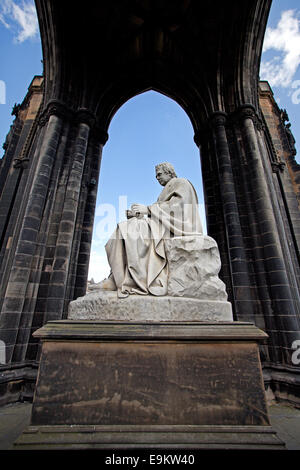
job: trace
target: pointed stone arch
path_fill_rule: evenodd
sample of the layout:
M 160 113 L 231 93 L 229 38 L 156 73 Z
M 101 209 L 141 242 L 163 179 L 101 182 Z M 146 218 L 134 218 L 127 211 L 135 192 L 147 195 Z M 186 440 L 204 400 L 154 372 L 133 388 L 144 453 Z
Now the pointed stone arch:
M 218 241 L 222 262 L 222 277 L 226 284 L 236 320 L 255 322 L 269 334 L 268 345 L 262 349 L 262 359 L 269 368 L 275 386 L 299 395 L 299 369 L 292 362 L 292 343 L 299 338 L 300 301 L 299 296 L 299 245 L 289 225 L 282 221 L 290 216 L 276 188 L 276 176 L 272 173 L 279 160 L 268 141 L 258 101 L 258 74 L 263 38 L 271 0 L 257 0 L 200 2 L 196 0 L 159 1 L 155 2 L 120 0 L 105 2 L 86 1 L 84 5 L 70 7 L 69 2 L 36 0 L 43 48 L 44 78 L 44 100 L 27 144 L 26 165 L 18 164 L 12 171 L 19 172 L 14 181 L 22 193 L 14 199 L 8 186 L 3 193 L 3 200 L 19 201 L 5 217 L 18 213 L 9 244 L 2 249 L 0 339 L 6 343 L 6 359 L 9 364 L 28 364 L 37 358 L 38 346 L 32 336 L 33 331 L 49 320 L 65 318 L 69 301 L 85 292 L 101 154 L 110 121 L 117 110 L 130 97 L 149 89 L 154 89 L 172 98 L 185 110 L 193 125 L 196 143 L 200 149 L 209 235 Z M 287 379 L 277 374 L 278 367 L 283 369 Z M 3 227 L 12 227 L 12 223 L 6 220 Z

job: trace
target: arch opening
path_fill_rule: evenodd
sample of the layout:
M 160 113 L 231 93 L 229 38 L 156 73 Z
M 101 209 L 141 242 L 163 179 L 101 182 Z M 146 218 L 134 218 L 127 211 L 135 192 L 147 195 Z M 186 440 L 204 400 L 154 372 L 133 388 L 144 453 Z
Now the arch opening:
M 164 161 L 168 161 L 174 165 L 177 175 L 189 179 L 197 191 L 199 202 L 199 209 L 204 231 L 206 234 L 206 222 L 199 150 L 193 141 L 194 133 L 192 123 L 183 108 L 174 100 L 161 93 L 151 90 L 139 94 L 129 100 L 118 109 L 111 122 L 109 130 L 110 137 L 103 151 L 98 190 L 88 277 L 89 281 L 99 282 L 109 274 L 109 267 L 106 256 L 105 244 L 115 228 L 117 223 L 126 218 L 125 212 L 134 202 L 148 205 L 155 202 L 162 189 L 155 177 L 155 165 Z

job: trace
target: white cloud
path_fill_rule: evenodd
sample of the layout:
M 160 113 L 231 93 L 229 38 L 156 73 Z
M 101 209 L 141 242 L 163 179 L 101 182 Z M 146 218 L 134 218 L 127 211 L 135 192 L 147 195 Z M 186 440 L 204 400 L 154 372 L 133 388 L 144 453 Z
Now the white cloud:
M 20 1 L 8 0 L 2 0 L 0 7 L 0 21 L 6 28 L 11 29 L 14 35 L 14 38 L 17 43 L 21 43 L 30 38 L 33 38 L 37 36 L 39 31 L 36 10 L 33 0 L 24 0 Z
M 0 22 L 8 29 L 10 29 L 10 25 L 6 22 L 4 17 L 3 14 L 0 14 Z
M 263 48 L 263 52 L 270 50 L 274 50 L 282 52 L 279 56 L 277 55 L 270 60 L 262 61 L 260 71 L 260 78 L 263 80 L 268 80 L 272 86 L 279 86 L 286 87 L 290 86 L 300 63 L 300 23 L 295 10 L 286 10 L 281 13 L 281 17 L 275 29 L 268 27 L 266 31 Z

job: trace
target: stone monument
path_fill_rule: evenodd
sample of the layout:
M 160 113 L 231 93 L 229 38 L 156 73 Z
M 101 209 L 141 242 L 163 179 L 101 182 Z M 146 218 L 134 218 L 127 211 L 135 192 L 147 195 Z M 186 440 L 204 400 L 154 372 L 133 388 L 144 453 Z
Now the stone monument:
M 216 242 L 211 238 L 203 235 L 197 204 L 197 195 L 191 183 L 182 177 L 178 179 L 171 164 L 162 163 L 156 167 L 156 177 L 164 187 L 156 203 L 149 206 L 134 204 L 128 212 L 128 219 L 118 225 L 106 246 L 111 272 L 110 276 L 100 284 L 100 288 L 70 303 L 68 320 L 51 321 L 34 334 L 42 340 L 42 354 L 30 425 L 15 444 L 21 448 L 40 449 L 137 448 L 166 448 L 271 449 L 284 447 L 270 426 L 259 358 L 258 342 L 266 339 L 267 335 L 250 323 L 234 322 L 223 282 L 219 279 L 220 259 Z
M 204 235 L 199 215 L 197 194 L 192 184 L 186 178 L 178 178 L 172 165 L 166 162 L 156 166 L 156 178 L 164 188 L 155 203 L 149 206 L 134 204 L 127 212 L 127 220 L 119 223 L 106 246 L 107 255 L 111 270 L 110 276 L 100 284 L 98 289 L 70 303 L 68 319 L 157 321 L 229 321 L 233 319 L 231 305 L 228 301 L 224 283 L 218 277 L 221 265 L 217 244 L 212 238 Z

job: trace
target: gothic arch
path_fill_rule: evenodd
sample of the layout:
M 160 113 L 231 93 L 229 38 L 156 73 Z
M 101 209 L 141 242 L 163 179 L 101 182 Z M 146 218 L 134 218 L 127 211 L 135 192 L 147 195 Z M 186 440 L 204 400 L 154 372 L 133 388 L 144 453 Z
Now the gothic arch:
M 164 63 L 157 66 L 153 74 L 155 78 L 149 77 L 145 71 L 148 67 L 148 64 L 138 66 L 130 69 L 130 71 L 118 76 L 116 80 L 103 90 L 101 90 L 101 94 L 97 100 L 97 108 L 95 111 L 99 126 L 107 132 L 112 118 L 121 106 L 127 101 L 135 96 L 148 90 L 152 90 L 167 96 L 172 99 L 185 111 L 191 122 L 195 133 L 197 133 L 201 124 L 204 126 L 213 108 L 212 99 L 209 89 L 206 100 L 199 94 L 196 84 L 186 76 L 184 77 Z
M 14 367 L 20 364 L 30 367 L 38 356 L 38 346 L 31 334 L 48 320 L 66 318 L 69 301 L 85 293 L 100 162 L 102 149 L 108 137 L 107 130 L 112 117 L 122 104 L 136 94 L 152 88 L 174 99 L 187 112 L 195 132 L 195 141 L 200 150 L 208 226 L 208 232 L 218 243 L 222 261 L 222 273 L 237 320 L 254 322 L 269 334 L 269 344 L 262 349 L 262 358 L 269 370 L 275 387 L 283 387 L 283 393 L 299 394 L 299 367 L 292 363 L 292 342 L 299 337 L 299 321 L 300 315 L 298 246 L 290 225 L 282 223 L 289 215 L 276 188 L 277 182 L 274 168 L 282 168 L 276 154 L 266 142 L 268 137 L 258 104 L 258 71 L 264 33 L 271 0 L 243 0 L 200 2 L 196 0 L 167 0 L 150 2 L 143 0 L 86 1 L 84 7 L 59 0 L 36 0 L 43 48 L 44 80 L 44 98 L 41 110 L 31 129 L 25 155 L 11 166 L 14 191 L 8 186 L 3 189 L 4 236 L 5 244 L 1 252 L 1 304 L 0 325 L 1 339 L 7 344 L 7 361 Z M 11 200 L 11 211 L 5 215 L 5 198 Z M 279 367 L 287 379 L 277 373 Z

